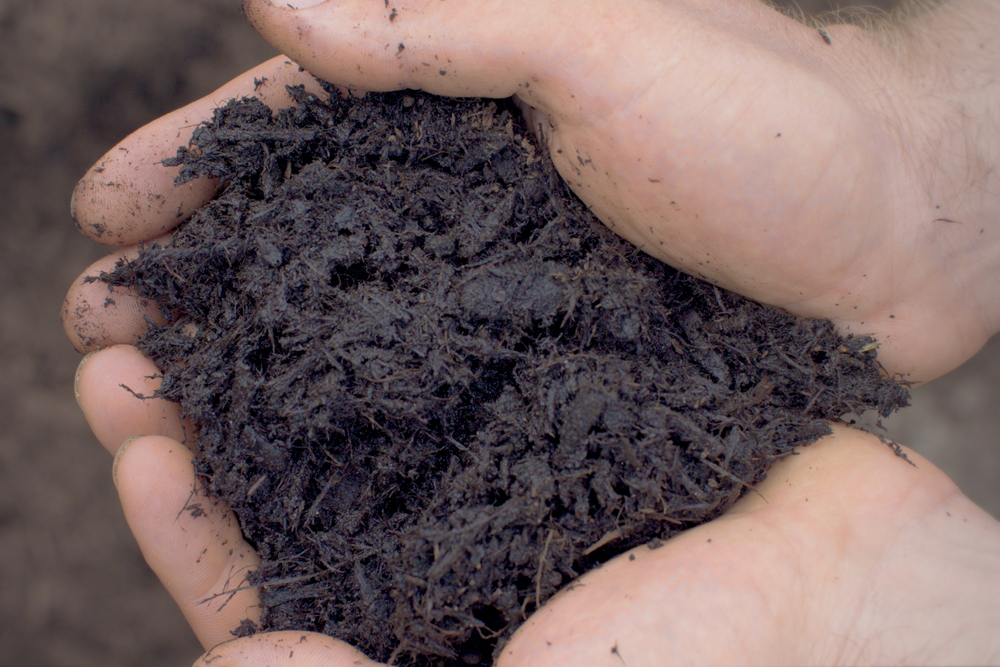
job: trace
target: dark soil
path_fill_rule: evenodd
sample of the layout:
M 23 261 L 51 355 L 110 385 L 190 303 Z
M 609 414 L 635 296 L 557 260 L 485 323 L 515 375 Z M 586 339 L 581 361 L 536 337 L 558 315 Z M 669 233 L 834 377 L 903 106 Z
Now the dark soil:
M 199 431 L 198 467 L 213 492 L 229 502 L 265 562 L 256 574 L 266 610 L 261 629 L 313 629 L 343 639 L 377 659 L 419 664 L 474 664 L 485 661 L 523 619 L 569 581 L 614 555 L 717 517 L 783 456 L 829 432 L 828 420 L 875 408 L 883 417 L 907 402 L 906 389 L 884 378 L 869 338 L 840 339 L 829 322 L 794 318 L 671 270 L 610 233 L 571 195 L 506 102 L 445 100 L 408 92 L 322 101 L 298 91 L 299 107 L 275 116 L 253 99 L 229 104 L 179 154 L 183 178 L 205 175 L 228 178 L 228 186 L 164 246 L 152 246 L 109 278 L 161 303 L 170 323 L 151 327 L 141 346 L 164 370 L 163 395 L 180 403 Z

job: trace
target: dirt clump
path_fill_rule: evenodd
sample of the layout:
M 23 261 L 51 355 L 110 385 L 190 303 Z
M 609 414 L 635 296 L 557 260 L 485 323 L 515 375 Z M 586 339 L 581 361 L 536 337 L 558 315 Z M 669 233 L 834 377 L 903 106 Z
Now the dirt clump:
M 347 641 L 377 660 L 434 665 L 483 663 L 531 612 L 571 580 L 618 553 L 716 517 L 758 480 L 775 460 L 829 432 L 828 420 L 873 409 L 884 416 L 907 402 L 906 389 L 882 376 L 870 338 L 840 339 L 829 322 L 792 317 L 674 271 L 609 232 L 568 190 L 508 102 L 443 99 L 412 92 L 320 99 L 297 89 L 297 107 L 274 114 L 253 98 L 232 102 L 196 131 L 191 146 L 177 153 L 183 180 L 204 175 L 227 179 L 226 186 L 164 245 L 153 245 L 105 279 L 159 302 L 169 322 L 149 329 L 140 346 L 163 370 L 162 396 L 179 402 L 198 430 L 197 465 L 211 492 L 228 501 L 264 562 L 254 576 L 266 608 L 261 629 L 316 630 Z

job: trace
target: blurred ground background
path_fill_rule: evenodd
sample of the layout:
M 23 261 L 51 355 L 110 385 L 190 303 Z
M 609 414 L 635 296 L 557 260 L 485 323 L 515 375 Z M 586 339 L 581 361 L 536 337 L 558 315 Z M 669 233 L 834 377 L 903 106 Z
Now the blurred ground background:
M 54 666 L 189 665 L 201 652 L 187 626 L 141 558 L 122 517 L 110 478 L 111 460 L 91 436 L 71 393 L 78 356 L 65 340 L 59 322 L 60 303 L 71 281 L 104 251 L 75 232 L 67 210 L 71 191 L 83 171 L 126 134 L 164 113 L 205 94 L 275 53 L 242 21 L 237 0 L 86 0 L 0 0 L 0 338 L 0 644 L 0 667 Z M 960 370 L 914 392 L 914 406 L 888 423 L 891 433 L 941 466 L 971 498 L 1000 517 L 1000 339 L 996 341 Z M 814 12 L 824 1 L 800 2 L 802 9 Z

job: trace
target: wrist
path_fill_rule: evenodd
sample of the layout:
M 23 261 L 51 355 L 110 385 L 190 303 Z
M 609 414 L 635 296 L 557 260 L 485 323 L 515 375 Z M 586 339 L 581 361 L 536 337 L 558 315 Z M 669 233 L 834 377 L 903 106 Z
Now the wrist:
M 1000 329 L 1000 114 L 1000 22 L 1000 4 L 990 0 L 904 1 L 895 12 L 893 25 L 886 34 L 888 51 L 898 56 L 913 105 L 904 111 L 912 142 L 907 154 L 924 210 L 917 233 L 928 238 L 929 266 L 937 268 L 930 277 L 962 288 L 952 305 L 958 317 L 966 316 L 970 329 L 980 329 L 986 340 Z

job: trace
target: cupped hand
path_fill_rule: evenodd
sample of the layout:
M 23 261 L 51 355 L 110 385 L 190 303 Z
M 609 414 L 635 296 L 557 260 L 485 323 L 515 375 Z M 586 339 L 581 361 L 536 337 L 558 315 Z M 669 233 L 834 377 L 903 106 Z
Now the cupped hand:
M 896 40 L 890 48 L 859 27 L 830 25 L 822 34 L 753 0 L 721 2 L 652 0 L 576 2 L 569 0 L 328 1 L 296 10 L 283 0 L 245 0 L 246 15 L 265 37 L 313 74 L 340 85 L 365 90 L 417 88 L 444 95 L 515 96 L 547 139 L 554 163 L 570 185 L 610 228 L 669 264 L 794 314 L 832 318 L 844 332 L 874 334 L 881 342 L 880 358 L 888 371 L 926 381 L 952 369 L 976 352 L 1000 326 L 1000 227 L 1000 176 L 994 168 L 1000 140 L 973 87 L 935 87 L 957 56 L 954 48 L 937 55 Z M 211 195 L 215 184 L 202 180 L 174 189 L 171 172 L 156 163 L 186 141 L 193 125 L 227 97 L 253 94 L 251 78 L 267 79 L 258 92 L 274 102 L 282 95 L 281 82 L 307 78 L 287 68 L 281 76 L 247 75 L 221 92 L 142 130 L 112 152 L 81 182 L 74 208 L 83 231 L 104 242 L 133 243 L 166 231 Z
M 497 667 L 596 665 L 641 667 L 668 664 L 994 664 L 1000 655 L 994 629 L 1000 625 L 1000 524 L 964 497 L 945 475 L 914 452 L 907 452 L 915 466 L 897 457 L 875 437 L 838 426 L 833 435 L 774 465 L 767 479 L 720 518 L 676 536 L 658 549 L 640 547 L 583 576 L 537 611 L 502 650 Z M 243 578 L 260 560 L 242 539 L 234 515 L 202 491 L 195 478 L 190 451 L 177 441 L 186 435 L 175 404 L 136 397 L 156 389 L 152 365 L 130 346 L 114 346 L 89 356 L 78 373 L 79 402 L 101 441 L 113 450 L 126 433 L 144 433 L 118 452 L 113 470 L 125 513 L 148 562 L 181 608 L 208 652 L 198 666 L 330 667 L 376 664 L 352 648 L 326 636 L 300 632 L 265 633 L 233 641 L 231 633 L 245 619 L 259 618 L 257 594 Z

